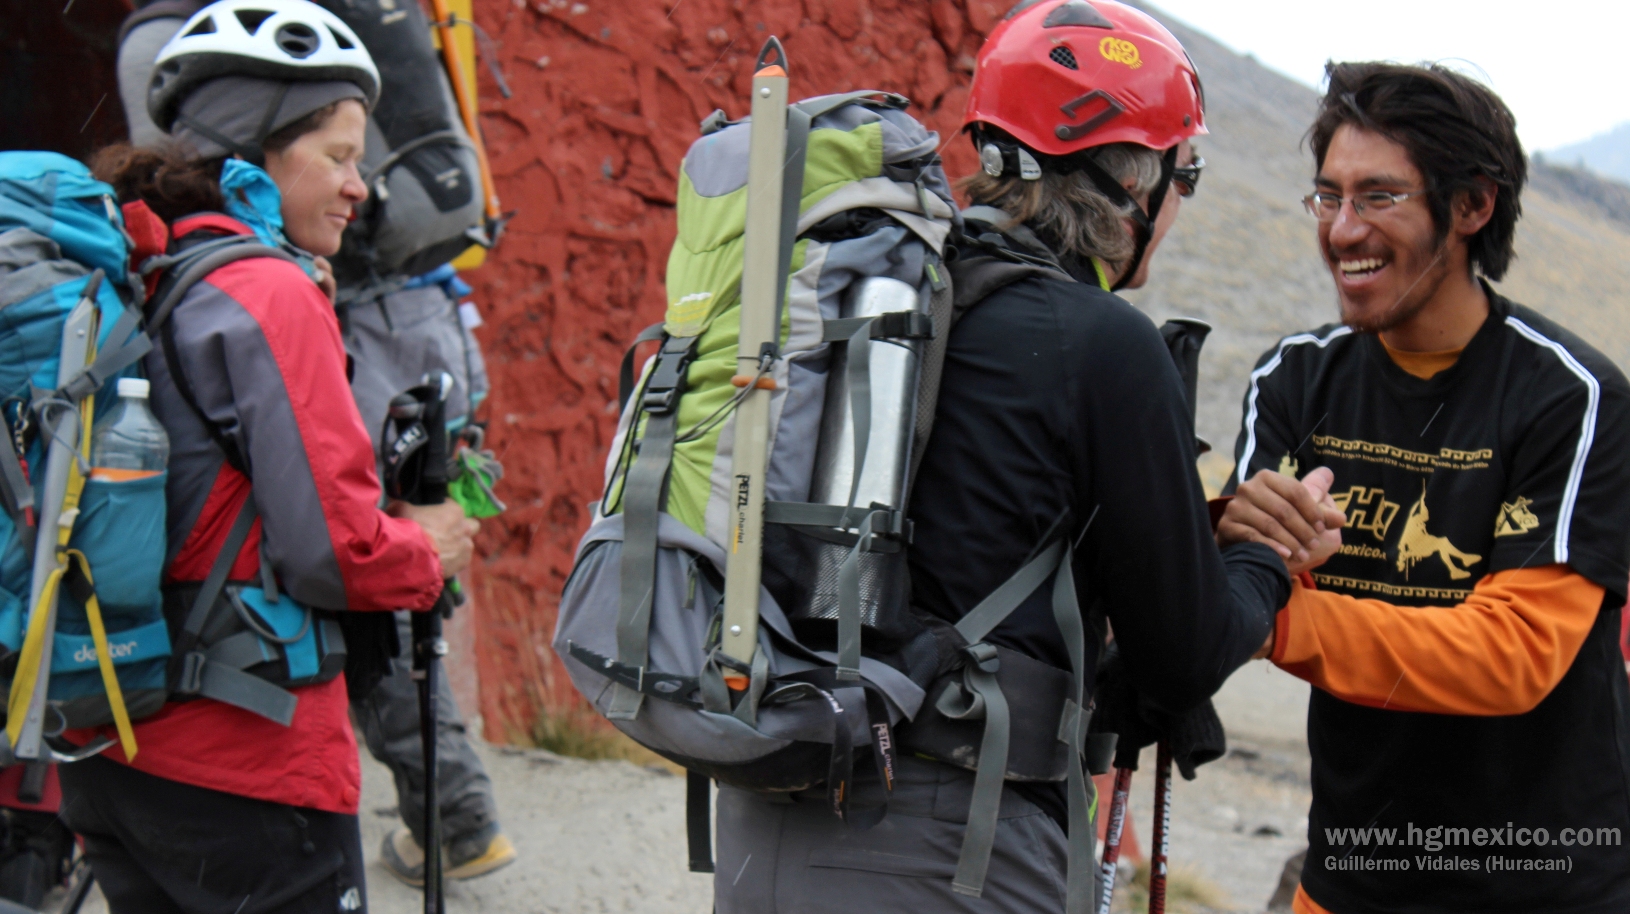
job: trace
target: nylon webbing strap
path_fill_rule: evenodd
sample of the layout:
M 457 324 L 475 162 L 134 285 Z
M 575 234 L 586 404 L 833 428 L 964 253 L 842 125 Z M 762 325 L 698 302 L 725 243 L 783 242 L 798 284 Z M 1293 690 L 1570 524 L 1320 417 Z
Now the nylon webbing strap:
M 1030 561 L 976 606 L 955 625 L 957 629 L 970 644 L 981 641 L 1050 576 L 1057 567 L 1065 546 L 1062 542 L 1056 542 Z
M 967 649 L 971 661 L 964 668 L 964 686 L 983 701 L 985 722 L 975 780 L 963 842 L 952 887 L 955 893 L 981 898 L 998 822 L 1009 746 L 1010 728 L 1009 708 L 996 678 L 999 662 L 995 648 L 982 642 Z
M 152 350 L 152 340 L 144 333 L 138 332 L 142 319 L 141 311 L 133 307 L 126 307 L 114 324 L 108 335 L 110 345 L 99 350 L 93 362 L 68 382 L 58 388 L 55 395 L 71 401 L 77 401 L 96 392 L 109 380 Z
M 205 661 L 198 695 L 247 710 L 285 726 L 291 726 L 298 701 L 294 694 L 259 677 L 223 664 Z
M 636 459 L 623 481 L 624 533 L 617 628 L 618 662 L 640 671 L 641 685 L 648 658 L 649 631 L 656 572 L 658 527 L 663 490 L 670 468 L 677 430 L 679 400 L 684 388 L 684 368 L 694 350 L 695 338 L 670 338 L 659 354 L 640 408 L 648 416 Z M 606 717 L 615 720 L 635 719 L 643 701 L 642 689 L 615 684 Z M 632 437 L 637 431 L 638 417 L 631 422 L 628 434 Z
M 204 651 L 196 651 L 196 646 L 258 515 L 253 496 L 251 492 L 244 502 L 190 608 L 177 639 L 177 652 L 183 656 L 180 679 L 173 689 L 179 693 L 199 695 L 244 709 L 286 726 L 291 725 L 298 699 L 290 692 L 242 669 L 260 662 L 258 639 L 252 650 L 239 636 L 228 638 Z M 255 637 L 253 632 L 243 632 L 250 637 Z
M 869 336 L 874 339 L 931 339 L 934 334 L 934 322 L 929 314 L 918 311 L 899 311 L 870 316 L 834 319 L 823 322 L 823 342 L 845 342 L 863 327 L 869 328 Z
M 1089 712 L 1085 709 L 1086 640 L 1073 577 L 1073 549 L 1066 544 L 1060 557 L 1052 594 L 1052 611 L 1068 652 L 1072 669 L 1071 693 L 1059 725 L 1058 738 L 1069 746 L 1066 792 L 1069 818 L 1067 864 L 1066 914 L 1089 914 L 1093 902 L 1095 812 L 1084 767 L 1083 748 Z
M 70 576 L 77 575 L 82 585 L 70 588 L 83 603 L 92 638 L 98 667 L 120 743 L 127 760 L 132 760 L 137 752 L 137 745 L 128 711 L 114 665 L 101 609 L 95 594 L 89 563 L 83 553 L 78 550 L 67 550 L 70 567 L 65 573 Z
M 862 625 L 860 599 L 860 556 L 869 550 L 873 533 L 873 520 L 884 512 L 871 512 L 866 516 L 859 529 L 857 540 L 839 567 L 838 576 L 838 663 L 835 673 L 836 679 L 851 681 L 862 678 L 859 667 L 861 655 Z
M 220 550 L 196 596 L 183 625 L 177 648 L 184 652 L 192 649 L 195 644 L 243 546 L 247 540 L 257 514 L 252 491 L 246 498 L 226 537 Z
M 161 326 L 190 288 L 215 270 L 239 260 L 260 257 L 274 258 L 294 263 L 295 259 L 284 251 L 261 243 L 252 236 L 233 236 L 233 239 L 221 239 L 232 243 L 214 247 L 195 259 L 184 255 L 175 263 L 185 264 L 182 272 L 171 282 L 162 300 L 155 303 L 148 317 L 147 327 L 150 331 Z
M 846 504 L 849 509 L 854 507 L 868 452 L 871 423 L 870 345 L 872 322 L 868 321 L 851 336 L 846 345 L 846 375 L 853 428 L 853 455 L 851 487 Z
M 650 620 L 656 570 L 660 494 L 671 463 L 677 424 L 677 409 L 649 417 L 638 457 L 625 478 L 623 498 L 624 538 L 621 560 L 621 584 L 617 629 L 618 659 L 623 665 L 639 669 L 642 680 L 647 661 Z M 632 720 L 637 716 L 643 697 L 638 689 L 616 684 L 607 716 L 613 720 Z
M 1058 540 L 1026 564 L 959 621 L 955 628 L 972 644 L 964 652 L 968 659 L 963 669 L 963 686 L 972 705 L 957 715 L 943 706 L 938 709 L 947 716 L 976 719 L 982 704 L 985 721 L 968 820 L 953 886 L 954 892 L 975 897 L 981 896 L 998 822 L 1010 737 L 1010 712 L 997 680 L 999 661 L 996 649 L 982 640 L 1057 569 L 1061 571 L 1054 587 L 1055 612 L 1068 570 L 1059 563 L 1070 554 L 1067 544 Z M 1079 737 L 1084 728 L 1078 711 L 1072 712 L 1067 701 L 1066 712 L 1071 724 L 1067 738 L 1075 743 L 1077 755 L 1071 765 L 1073 785 L 1080 787 Z M 1074 829 L 1069 861 L 1076 862 L 1079 841 L 1086 840 L 1088 879 L 1092 871 L 1090 826 Z M 1078 805 L 1083 816 L 1086 808 L 1084 796 L 1071 793 L 1071 824 L 1088 820 L 1074 818 Z M 1080 708 L 1082 674 L 1077 664 L 1074 708 Z M 1075 624 L 1077 640 L 1071 664 L 1084 649 L 1079 643 L 1081 626 L 1078 612 Z M 1075 594 L 1071 583 L 1067 596 L 1073 606 Z M 1078 914 L 1086 909 L 1069 908 L 1068 914 Z
M 637 348 L 643 343 L 660 340 L 664 332 L 665 324 L 660 322 L 647 327 L 638 334 L 628 347 L 621 362 L 619 373 L 619 411 L 626 409 L 628 401 L 634 389 L 633 363 Z
M 219 664 L 238 669 L 244 669 L 276 658 L 267 654 L 261 638 L 254 631 L 242 631 L 211 644 L 205 651 L 206 658 L 210 664 Z
M 715 869 L 712 856 L 710 811 L 711 801 L 710 781 L 706 776 L 693 771 L 687 771 L 686 814 L 689 870 L 696 873 L 713 873 Z

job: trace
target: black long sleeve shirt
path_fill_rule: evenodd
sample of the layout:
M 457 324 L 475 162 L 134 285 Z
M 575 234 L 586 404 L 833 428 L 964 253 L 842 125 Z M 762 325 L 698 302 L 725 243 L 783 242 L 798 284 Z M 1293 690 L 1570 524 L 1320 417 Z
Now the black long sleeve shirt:
M 1030 277 L 989 294 L 961 317 L 949 339 L 934 430 L 926 449 L 908 510 L 917 530 L 910 555 L 914 603 L 953 623 L 1010 576 L 1048 535 L 1083 535 L 1073 568 L 1083 610 L 1101 604 L 1144 702 L 1163 711 L 1182 713 L 1207 698 L 1262 645 L 1289 593 L 1289 580 L 1279 557 L 1265 546 L 1244 543 L 1218 553 L 1197 468 L 1192 425 L 1180 377 L 1154 324 L 1122 299 L 1091 284 Z M 1040 587 L 987 639 L 1068 670 L 1069 658 L 1050 610 L 1050 587 Z

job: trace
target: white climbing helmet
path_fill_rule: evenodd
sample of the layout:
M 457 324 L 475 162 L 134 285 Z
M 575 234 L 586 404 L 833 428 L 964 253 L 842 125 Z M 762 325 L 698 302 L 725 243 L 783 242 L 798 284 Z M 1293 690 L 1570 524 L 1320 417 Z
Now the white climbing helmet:
M 148 90 L 148 110 L 158 127 L 169 132 L 185 97 L 200 84 L 224 75 L 249 76 L 288 81 L 351 81 L 363 90 L 370 110 L 379 97 L 380 80 L 377 68 L 356 33 L 337 16 L 307 0 L 220 0 L 195 13 L 159 52 Z

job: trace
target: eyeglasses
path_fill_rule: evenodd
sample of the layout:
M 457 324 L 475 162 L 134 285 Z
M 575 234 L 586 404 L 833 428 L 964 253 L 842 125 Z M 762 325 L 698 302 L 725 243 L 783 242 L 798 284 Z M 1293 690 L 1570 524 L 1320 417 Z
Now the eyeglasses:
M 1179 196 L 1186 198 L 1193 196 L 1196 191 L 1198 182 L 1206 163 L 1202 157 L 1196 156 L 1189 165 L 1174 168 L 1172 174 L 1172 182 L 1176 187 Z
M 1306 211 L 1322 223 L 1334 221 L 1341 210 L 1343 202 L 1350 200 L 1355 214 L 1361 218 L 1368 218 L 1367 213 L 1384 213 L 1393 209 L 1398 203 L 1411 198 L 1424 196 L 1425 191 L 1394 193 L 1383 191 L 1369 191 L 1346 197 L 1324 192 L 1315 192 L 1302 199 Z

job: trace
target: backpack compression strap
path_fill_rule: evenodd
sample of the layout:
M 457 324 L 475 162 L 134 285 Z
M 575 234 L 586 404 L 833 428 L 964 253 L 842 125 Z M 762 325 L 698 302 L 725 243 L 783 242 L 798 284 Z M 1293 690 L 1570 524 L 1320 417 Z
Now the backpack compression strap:
M 1050 576 L 1054 578 L 1051 604 L 1055 621 L 1063 635 L 1072 665 L 1071 697 L 1066 700 L 1056 736 L 1070 748 L 1066 787 L 1070 825 L 1067 858 L 1066 914 L 1089 914 L 1095 865 L 1093 851 L 1095 803 L 1089 794 L 1084 766 L 1088 712 L 1084 705 L 1085 694 L 1086 638 L 1073 578 L 1073 547 L 1058 541 L 1031 560 L 959 621 L 956 628 L 968 642 L 962 687 L 946 690 L 937 709 L 952 719 L 985 719 L 967 827 L 952 888 L 957 893 L 980 898 L 993 846 L 1007 764 L 1010 722 L 1009 707 L 996 679 L 1000 665 L 995 648 L 983 640 Z
M 176 651 L 181 658 L 179 674 L 171 689 L 178 694 L 206 697 L 247 710 L 286 726 L 291 724 L 298 701 L 292 693 L 243 670 L 266 659 L 261 653 L 255 625 L 250 624 L 250 630 L 224 639 L 206 648 L 200 648 L 201 635 L 219 600 L 232 568 L 253 526 L 257 514 L 252 491 L 239 512 L 206 578 L 195 597 L 177 638 Z M 306 625 L 312 624 L 308 609 Z M 274 639 L 285 642 L 298 639 Z

